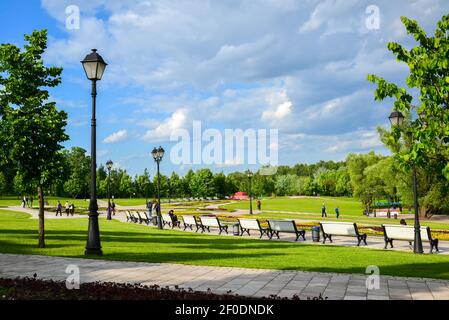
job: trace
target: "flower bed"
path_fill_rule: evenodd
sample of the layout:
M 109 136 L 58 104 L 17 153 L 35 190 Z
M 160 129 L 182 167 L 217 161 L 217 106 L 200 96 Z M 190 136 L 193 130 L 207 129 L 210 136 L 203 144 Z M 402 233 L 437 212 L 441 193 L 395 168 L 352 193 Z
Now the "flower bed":
M 156 285 L 146 286 L 134 284 L 102 283 L 98 282 L 81 284 L 79 289 L 67 290 L 65 281 L 42 280 L 34 278 L 28 278 L 5 279 L 0 278 L 0 300 L 253 300 L 257 298 L 241 296 L 234 294 L 230 291 L 226 294 L 219 295 L 213 293 L 209 290 L 206 292 L 195 291 L 191 289 L 187 290 L 175 287 L 175 289 L 164 288 Z M 262 299 L 275 300 L 281 300 L 279 296 L 262 297 Z M 317 297 L 307 298 L 307 300 L 323 300 L 328 299 L 321 296 Z M 299 296 L 295 295 L 290 300 L 300 300 Z M 282 298 L 282 300 L 288 300 L 287 298 Z

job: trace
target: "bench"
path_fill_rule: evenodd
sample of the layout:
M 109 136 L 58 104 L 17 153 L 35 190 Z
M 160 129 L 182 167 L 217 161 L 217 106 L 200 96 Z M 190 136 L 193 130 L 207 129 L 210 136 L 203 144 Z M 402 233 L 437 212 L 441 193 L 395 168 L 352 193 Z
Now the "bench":
M 131 211 L 127 211 L 127 219 L 129 215 L 129 220 L 135 223 L 139 221 L 138 217 L 135 216 Z
M 276 235 L 279 240 L 279 233 L 281 232 L 288 233 L 292 233 L 296 235 L 296 240 L 294 241 L 298 241 L 299 237 L 302 237 L 305 242 L 305 230 L 301 229 L 298 230 L 298 229 L 294 220 L 268 220 L 269 227 L 270 231 L 270 239 L 272 239 L 273 235 Z
M 150 222 L 150 218 L 148 218 L 147 214 L 144 212 L 136 212 L 139 219 L 139 223 L 145 222 L 148 225 Z
M 222 225 L 219 220 L 216 216 L 210 217 L 212 216 L 200 216 L 200 221 L 203 228 L 202 229 L 202 234 L 206 229 L 209 233 L 210 232 L 210 228 L 218 228 L 219 232 L 219 236 L 223 231 L 227 233 L 228 233 L 228 226 L 226 225 Z
M 203 226 L 197 220 L 195 216 L 191 215 L 184 215 L 182 216 L 184 227 L 184 231 L 188 228 L 193 231 L 193 227 L 197 227 L 196 228 L 195 232 L 198 232 L 199 229 L 203 229 Z
M 367 235 L 359 233 L 358 228 L 356 223 L 346 222 L 320 222 L 321 230 L 323 234 L 323 245 L 328 238 L 332 244 L 332 236 L 336 235 L 341 236 L 356 237 L 358 241 L 357 246 L 360 246 L 360 243 L 363 241 L 365 245 L 367 245 L 366 241 Z
M 167 225 L 173 229 L 174 229 L 175 226 L 178 226 L 180 229 L 180 221 L 178 221 L 174 222 L 169 214 L 162 214 L 161 216 L 162 218 L 163 226 Z
M 129 212 L 130 211 L 125 211 L 127 221 L 126 219 L 126 222 L 128 222 L 132 221 L 132 218 Z
M 382 225 L 384 233 L 385 245 L 385 249 L 387 249 L 387 245 L 390 244 L 390 247 L 393 248 L 393 240 L 401 240 L 408 241 L 411 245 L 414 240 L 415 234 L 414 226 L 398 225 Z M 420 230 L 422 242 L 430 242 L 430 253 L 432 253 L 434 249 L 439 253 L 438 243 L 439 239 L 433 238 L 432 239 L 430 227 L 425 226 L 421 226 Z
M 242 237 L 245 232 L 249 235 L 250 235 L 250 230 L 254 230 L 260 232 L 260 237 L 261 239 L 264 234 L 268 237 L 270 237 L 269 230 L 269 228 L 263 228 L 260 223 L 261 222 L 257 219 L 242 219 L 244 218 L 238 219 L 238 220 L 241 232 L 240 237 L 241 235 Z

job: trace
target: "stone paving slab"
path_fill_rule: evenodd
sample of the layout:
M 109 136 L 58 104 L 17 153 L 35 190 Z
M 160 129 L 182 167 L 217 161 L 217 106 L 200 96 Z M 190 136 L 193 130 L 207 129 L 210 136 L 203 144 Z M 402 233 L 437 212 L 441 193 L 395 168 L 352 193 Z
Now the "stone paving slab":
M 0 254 L 0 277 L 9 278 L 32 276 L 36 273 L 38 278 L 45 279 L 63 280 L 67 278 L 66 268 L 69 264 L 79 266 L 81 283 L 99 281 L 103 282 L 134 283 L 174 287 L 189 288 L 201 291 L 211 290 L 216 293 L 226 293 L 230 291 L 245 296 L 261 297 L 273 295 L 284 297 L 291 297 L 297 294 L 301 299 L 305 299 L 322 295 L 332 300 L 449 300 L 449 281 L 432 279 L 406 278 L 387 276 L 380 276 L 380 288 L 367 290 L 366 285 L 366 276 L 358 274 L 349 274 L 306 272 L 286 270 L 275 270 L 198 266 L 157 263 L 107 261 L 101 260 L 10 254 Z

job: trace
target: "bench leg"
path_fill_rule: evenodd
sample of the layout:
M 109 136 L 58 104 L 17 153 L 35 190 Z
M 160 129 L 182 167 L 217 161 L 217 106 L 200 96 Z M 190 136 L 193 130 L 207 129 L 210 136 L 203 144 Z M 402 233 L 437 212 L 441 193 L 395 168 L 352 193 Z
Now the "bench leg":
M 436 252 L 439 252 L 438 245 L 438 239 L 435 239 L 431 241 L 430 244 L 431 248 L 430 249 L 430 253 L 433 253 L 434 248 Z
M 333 243 L 332 236 L 333 235 L 329 235 L 329 239 L 331 243 Z

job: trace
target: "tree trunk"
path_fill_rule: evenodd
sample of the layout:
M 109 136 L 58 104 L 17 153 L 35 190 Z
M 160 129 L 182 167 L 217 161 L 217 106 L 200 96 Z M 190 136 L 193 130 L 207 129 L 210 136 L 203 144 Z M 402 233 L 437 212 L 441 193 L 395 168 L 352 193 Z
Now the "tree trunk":
M 429 213 L 426 206 L 421 206 L 419 210 L 419 214 L 420 218 L 426 218 L 428 217 L 428 213 Z
M 44 222 L 44 204 L 43 193 L 43 189 L 42 185 L 39 185 L 38 188 L 39 213 L 38 215 L 39 219 L 39 234 L 38 247 L 41 248 L 45 248 L 45 243 Z

